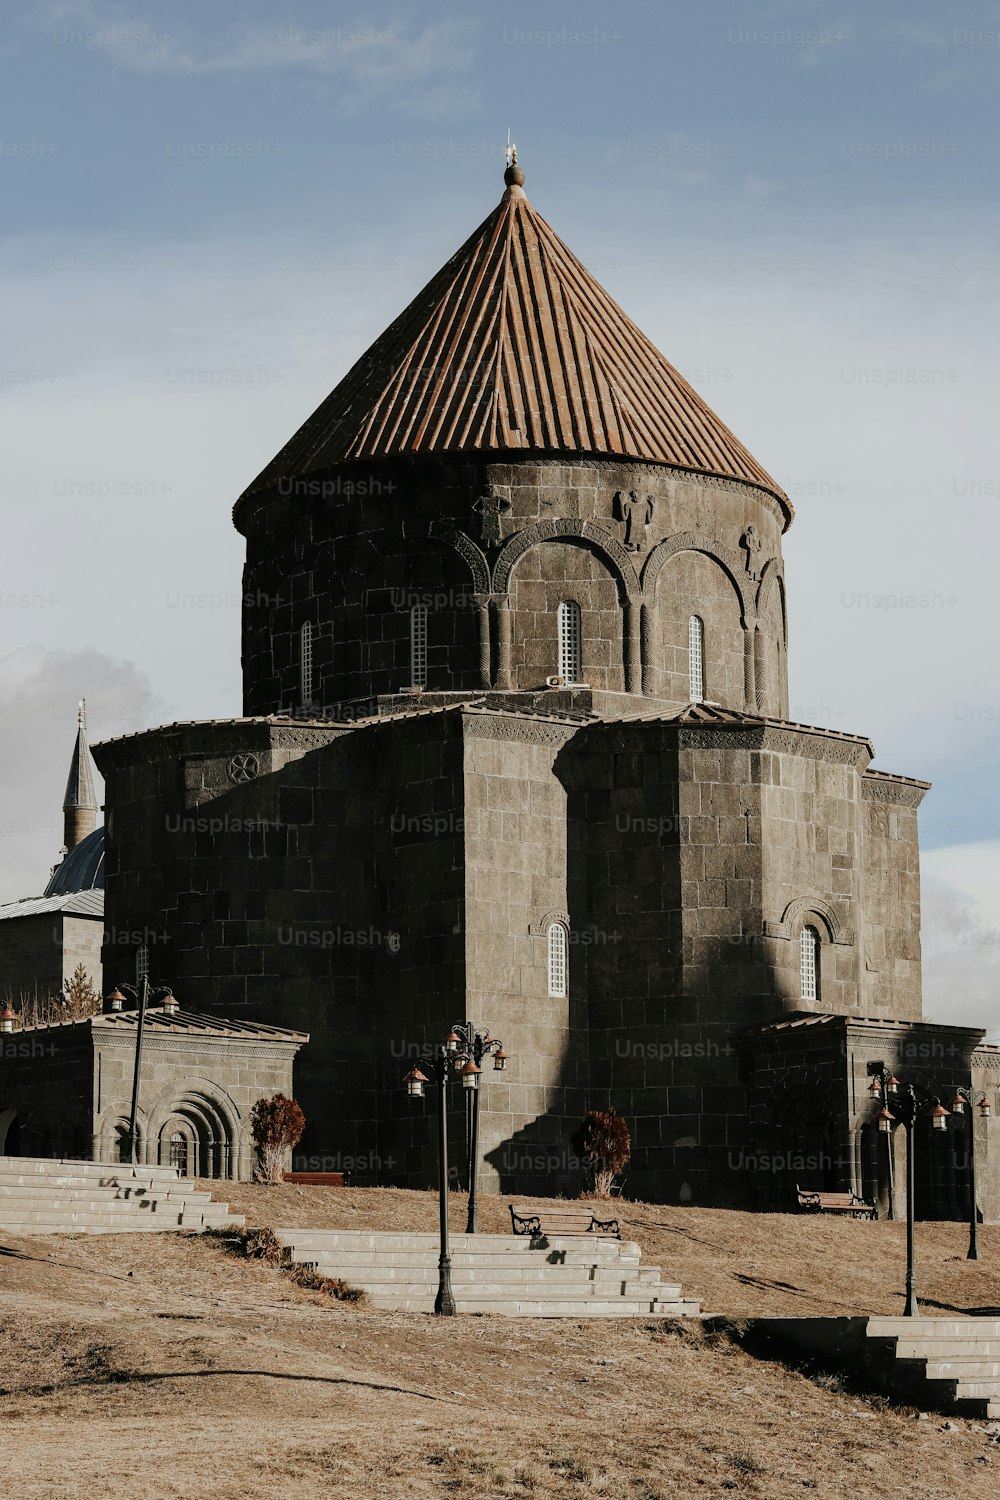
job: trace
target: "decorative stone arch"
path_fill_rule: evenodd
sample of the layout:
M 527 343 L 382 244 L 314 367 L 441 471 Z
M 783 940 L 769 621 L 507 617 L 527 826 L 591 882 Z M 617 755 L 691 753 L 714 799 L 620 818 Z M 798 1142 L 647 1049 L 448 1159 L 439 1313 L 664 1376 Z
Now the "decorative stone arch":
M 171 1087 L 160 1095 L 149 1116 L 149 1140 L 159 1159 L 164 1139 L 182 1121 L 194 1152 L 193 1174 L 224 1178 L 238 1176 L 241 1165 L 241 1118 L 235 1103 L 219 1085 L 205 1078 L 193 1077 Z
M 700 552 L 714 559 L 728 576 L 739 599 L 742 626 L 746 630 L 749 619 L 754 615 L 753 604 L 743 580 L 741 562 L 736 554 L 700 533 L 688 532 L 674 534 L 657 544 L 651 551 L 643 569 L 641 582 L 643 603 L 650 605 L 655 604 L 656 587 L 660 573 L 671 557 L 685 551 Z
M 560 923 L 570 932 L 571 924 L 569 914 L 562 910 L 554 910 L 547 913 L 536 922 L 529 925 L 529 935 L 544 937 L 553 923 Z
M 796 939 L 804 925 L 810 925 L 809 918 L 815 919 L 816 925 L 824 930 L 827 941 L 833 944 L 849 946 L 853 944 L 853 935 L 845 926 L 831 904 L 817 895 L 806 898 L 799 898 L 788 903 L 779 922 L 764 922 L 766 936 L 789 940 Z
M 447 522 L 432 522 L 429 531 L 429 536 L 447 544 L 460 555 L 469 567 L 473 594 L 488 594 L 492 591 L 489 564 L 484 554 L 476 543 L 458 528 Z
M 779 560 L 771 558 L 763 569 L 756 596 L 756 614 L 760 617 L 773 591 L 777 587 L 780 605 L 783 642 L 787 643 L 787 610 L 783 566 Z
M 118 1105 L 112 1105 L 104 1110 L 98 1121 L 94 1139 L 94 1155 L 96 1160 L 110 1164 L 120 1164 L 120 1142 L 127 1137 L 130 1129 L 130 1117 L 122 1113 Z M 149 1137 L 147 1113 L 140 1107 L 137 1112 L 136 1131 L 138 1142 L 136 1156 L 138 1164 L 147 1164 L 149 1159 L 147 1155 L 147 1142 Z
M 519 559 L 535 545 L 549 541 L 567 541 L 587 545 L 603 557 L 626 600 L 638 602 L 640 595 L 640 585 L 631 557 L 612 534 L 589 521 L 570 519 L 538 522 L 513 534 L 504 544 L 494 566 L 493 587 L 495 593 L 507 593 L 513 568 Z
M 498 660 L 497 687 L 511 687 L 510 662 L 512 627 L 509 594 L 513 570 L 519 559 L 535 546 L 551 541 L 571 542 L 584 547 L 599 557 L 607 567 L 619 593 L 624 613 L 623 632 L 625 684 L 627 692 L 638 694 L 642 691 L 641 646 L 640 642 L 641 588 L 632 557 L 613 534 L 592 522 L 572 518 L 538 522 L 515 533 L 504 543 L 493 569 L 493 592 L 497 598 L 498 620 Z

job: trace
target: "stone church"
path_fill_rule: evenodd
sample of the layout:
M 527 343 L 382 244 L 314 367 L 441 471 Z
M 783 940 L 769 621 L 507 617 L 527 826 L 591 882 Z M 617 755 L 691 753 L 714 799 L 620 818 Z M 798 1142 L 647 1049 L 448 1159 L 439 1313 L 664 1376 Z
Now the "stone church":
M 866 1088 L 869 1061 L 944 1097 L 972 1081 L 996 1102 L 1000 1056 L 978 1030 L 922 1023 L 917 815 L 928 783 L 877 769 L 865 735 L 792 722 L 787 691 L 787 616 L 781 541 L 794 516 L 788 496 L 586 270 L 530 203 L 515 163 L 499 205 L 359 360 L 236 502 L 233 521 L 246 542 L 243 631 L 244 717 L 172 725 L 106 742 L 94 751 L 107 786 L 105 973 L 125 972 L 130 959 L 114 936 L 150 927 L 162 934 L 153 980 L 173 983 L 197 1011 L 309 1033 L 294 1085 L 308 1122 L 296 1166 L 354 1170 L 357 1181 L 426 1186 L 435 1175 L 433 1104 L 406 1099 L 402 1075 L 463 1017 L 490 1028 L 511 1057 L 505 1074 L 482 1076 L 481 1129 L 488 1189 L 574 1193 L 581 1179 L 569 1138 L 587 1108 L 615 1105 L 633 1130 L 627 1195 L 652 1200 L 791 1208 L 796 1180 L 886 1199 L 888 1152 Z M 968 1178 L 961 1118 L 943 1140 L 921 1140 L 918 1212 L 963 1214 Z M 988 1121 L 979 1121 L 980 1181 L 987 1205 L 998 1192 Z

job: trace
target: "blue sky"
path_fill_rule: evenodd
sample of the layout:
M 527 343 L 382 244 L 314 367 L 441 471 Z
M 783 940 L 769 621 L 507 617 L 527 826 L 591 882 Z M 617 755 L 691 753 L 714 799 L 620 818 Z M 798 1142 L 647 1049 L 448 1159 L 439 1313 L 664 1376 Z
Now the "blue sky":
M 1000 270 L 997 164 L 1000 4 L 737 4 L 276 5 L 219 0 L 44 0 L 5 6 L 0 37 L 0 263 L 8 289 L 0 378 L 5 484 L 0 584 L 0 746 L 5 758 L 2 895 L 36 890 L 59 845 L 59 803 L 77 696 L 87 693 L 95 739 L 169 718 L 238 713 L 240 546 L 228 516 L 238 492 L 499 199 L 507 126 L 518 143 L 532 201 L 631 315 L 792 494 L 799 516 L 787 539 L 793 717 L 871 734 L 882 767 L 935 780 L 922 817 L 929 890 L 939 887 L 985 938 L 965 943 L 966 988 L 993 994 L 1000 950 L 1000 900 L 975 906 L 1000 872 L 1000 827 L 995 770 L 1000 721 L 993 577 L 1000 505 L 996 339 Z M 939 921 L 945 947 L 959 918 Z M 942 994 L 956 969 L 942 959 Z

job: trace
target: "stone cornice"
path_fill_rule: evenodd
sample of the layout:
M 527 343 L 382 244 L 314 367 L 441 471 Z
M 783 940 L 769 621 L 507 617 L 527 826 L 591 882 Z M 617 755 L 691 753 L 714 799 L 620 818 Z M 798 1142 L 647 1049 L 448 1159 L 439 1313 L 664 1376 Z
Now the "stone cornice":
M 891 777 L 885 773 L 869 773 L 862 776 L 861 796 L 864 801 L 901 805 L 915 808 L 919 807 L 929 787 L 929 783 L 918 782 L 912 779 Z

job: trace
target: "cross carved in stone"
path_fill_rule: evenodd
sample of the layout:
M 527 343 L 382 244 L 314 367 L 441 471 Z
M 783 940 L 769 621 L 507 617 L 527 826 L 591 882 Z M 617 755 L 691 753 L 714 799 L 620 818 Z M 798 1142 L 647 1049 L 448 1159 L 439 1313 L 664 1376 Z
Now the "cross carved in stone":
M 627 492 L 620 491 L 615 494 L 613 502 L 615 519 L 625 522 L 624 548 L 629 551 L 642 551 L 648 543 L 648 528 L 654 512 L 655 499 L 652 495 L 640 499 L 635 491 Z
M 488 490 L 473 502 L 473 509 L 479 511 L 481 516 L 481 539 L 484 546 L 489 547 L 499 546 L 501 539 L 500 518 L 503 513 L 511 509 L 511 501 L 495 494 L 492 490 Z

